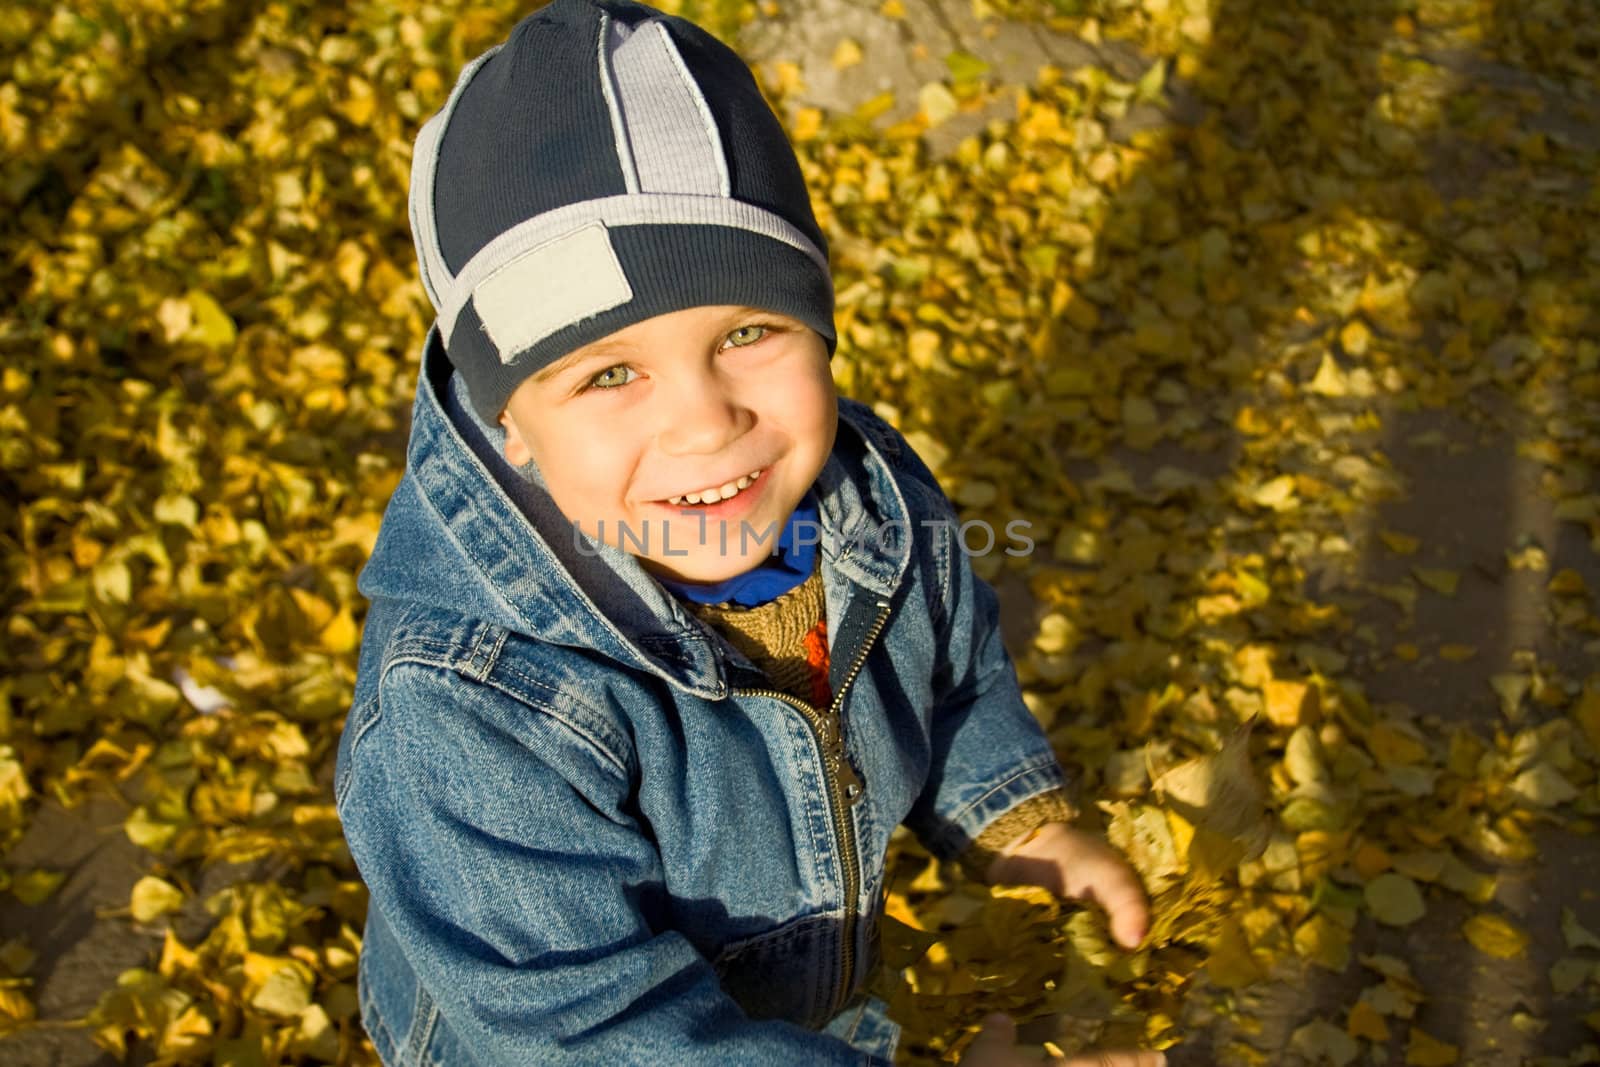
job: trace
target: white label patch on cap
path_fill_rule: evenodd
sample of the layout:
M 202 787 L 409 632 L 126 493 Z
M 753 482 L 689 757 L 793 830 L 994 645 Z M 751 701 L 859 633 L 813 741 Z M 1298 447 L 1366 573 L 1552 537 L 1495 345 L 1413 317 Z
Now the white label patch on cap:
M 546 242 L 516 256 L 492 272 L 473 291 L 472 301 L 478 316 L 505 364 L 518 354 L 561 329 L 632 300 L 633 293 L 603 223 L 595 222 Z

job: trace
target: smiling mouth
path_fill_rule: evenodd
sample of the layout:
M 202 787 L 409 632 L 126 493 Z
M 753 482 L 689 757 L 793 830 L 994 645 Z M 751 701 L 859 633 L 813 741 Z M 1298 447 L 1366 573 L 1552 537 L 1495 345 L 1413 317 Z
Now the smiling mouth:
M 752 485 L 764 471 L 759 469 L 735 480 L 699 491 L 668 498 L 666 503 L 676 506 L 703 506 L 729 500 Z

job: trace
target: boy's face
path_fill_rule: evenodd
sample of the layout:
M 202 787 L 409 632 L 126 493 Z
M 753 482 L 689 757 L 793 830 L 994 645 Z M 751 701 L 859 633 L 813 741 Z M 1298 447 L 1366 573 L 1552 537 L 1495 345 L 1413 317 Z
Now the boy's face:
M 824 340 L 806 325 L 782 315 L 729 305 L 689 308 L 643 320 L 571 353 L 519 385 L 499 419 L 506 431 L 505 456 L 515 466 L 534 460 L 558 508 L 589 537 L 631 553 L 657 574 L 687 582 L 717 582 L 755 568 L 768 557 L 783 524 L 819 473 L 831 450 L 837 426 L 837 403 Z

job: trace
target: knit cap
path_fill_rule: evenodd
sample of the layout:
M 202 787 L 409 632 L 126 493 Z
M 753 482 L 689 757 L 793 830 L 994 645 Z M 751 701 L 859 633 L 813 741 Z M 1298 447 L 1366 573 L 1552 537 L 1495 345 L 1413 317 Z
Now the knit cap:
M 793 150 L 745 64 L 732 51 L 694 24 L 627 0 L 555 0 L 517 24 L 508 39 L 465 67 L 443 108 L 423 126 L 414 148 L 409 207 L 422 280 L 436 311 L 439 334 L 480 418 L 494 422 L 517 384 L 566 353 L 646 318 L 699 305 L 749 305 L 803 321 L 834 347 L 833 292 L 826 251 Z

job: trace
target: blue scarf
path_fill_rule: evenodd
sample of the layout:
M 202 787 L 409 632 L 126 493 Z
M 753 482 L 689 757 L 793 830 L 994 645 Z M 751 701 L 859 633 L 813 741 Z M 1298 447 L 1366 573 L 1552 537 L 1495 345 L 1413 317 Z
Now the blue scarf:
M 778 540 L 777 552 L 754 569 L 714 584 L 681 582 L 659 577 L 662 586 L 679 598 L 700 604 L 732 603 L 744 607 L 755 607 L 769 602 L 801 585 L 812 573 L 817 547 L 813 542 L 818 526 L 818 505 L 813 493 L 808 491 L 787 522 Z M 796 531 L 803 526 L 814 534 L 810 539 L 796 538 Z

